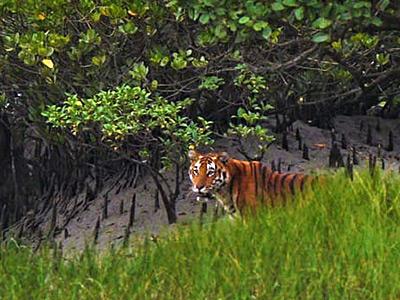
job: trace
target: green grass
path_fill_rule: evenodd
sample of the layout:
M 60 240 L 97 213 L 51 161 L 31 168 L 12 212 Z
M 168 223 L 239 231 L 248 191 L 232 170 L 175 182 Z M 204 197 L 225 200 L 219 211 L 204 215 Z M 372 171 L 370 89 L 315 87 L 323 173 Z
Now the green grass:
M 200 226 L 196 223 L 188 226 L 178 226 L 176 230 L 167 232 L 155 242 L 146 239 L 143 245 L 136 248 L 110 250 L 100 254 L 94 250 L 87 250 L 82 254 L 61 258 L 45 248 L 34 255 L 29 248 L 10 243 L 0 249 L 0 299 L 7 299 L 400 299 L 400 177 L 394 174 L 376 175 L 372 180 L 368 173 L 356 173 L 354 181 L 350 182 L 342 173 L 329 177 L 325 186 L 308 193 L 294 205 L 261 211 L 258 216 L 232 221 L 226 218 Z

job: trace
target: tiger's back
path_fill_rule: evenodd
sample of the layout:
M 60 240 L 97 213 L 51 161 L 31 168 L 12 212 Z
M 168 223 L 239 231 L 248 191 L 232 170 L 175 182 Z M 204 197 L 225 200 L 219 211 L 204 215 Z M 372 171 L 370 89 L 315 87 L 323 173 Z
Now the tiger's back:
M 306 185 L 313 181 L 314 177 L 301 173 L 280 173 L 257 161 L 243 161 L 230 158 L 226 152 L 201 154 L 193 150 L 188 153 L 191 160 L 191 165 L 189 171 L 190 178 L 193 184 L 192 189 L 201 196 L 214 196 L 218 201 L 227 211 L 232 212 L 239 210 L 242 214 L 245 209 L 254 209 L 261 204 L 275 206 L 284 203 L 298 191 L 302 191 Z

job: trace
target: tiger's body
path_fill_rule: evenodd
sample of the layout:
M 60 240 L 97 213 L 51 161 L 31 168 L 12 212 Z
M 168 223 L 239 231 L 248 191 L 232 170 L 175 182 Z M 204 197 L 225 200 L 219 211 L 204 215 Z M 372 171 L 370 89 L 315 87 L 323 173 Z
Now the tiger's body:
M 201 197 L 205 198 L 214 197 L 230 214 L 238 210 L 241 214 L 247 209 L 254 210 L 259 204 L 274 206 L 284 202 L 298 191 L 302 191 L 305 185 L 312 181 L 314 177 L 300 173 L 281 173 L 277 172 L 257 161 L 244 161 L 230 158 L 226 152 L 201 154 L 193 150 L 189 150 L 189 156 L 191 163 L 189 170 L 189 175 L 192 182 L 192 190 L 197 193 Z

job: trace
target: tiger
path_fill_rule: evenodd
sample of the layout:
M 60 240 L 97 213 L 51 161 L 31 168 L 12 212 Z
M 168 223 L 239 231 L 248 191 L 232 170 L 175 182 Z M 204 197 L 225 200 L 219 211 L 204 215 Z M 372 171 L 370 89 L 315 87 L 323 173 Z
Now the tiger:
M 198 194 L 197 200 L 201 201 L 213 198 L 223 207 L 226 212 L 232 215 L 239 211 L 240 216 L 248 209 L 253 211 L 261 204 L 273 206 L 284 203 L 298 191 L 303 191 L 306 185 L 313 182 L 315 177 L 309 174 L 290 172 L 282 173 L 275 171 L 258 161 L 245 161 L 231 158 L 227 152 L 214 152 L 202 154 L 192 149 L 187 153 L 190 160 L 189 175 L 192 185 L 192 191 Z

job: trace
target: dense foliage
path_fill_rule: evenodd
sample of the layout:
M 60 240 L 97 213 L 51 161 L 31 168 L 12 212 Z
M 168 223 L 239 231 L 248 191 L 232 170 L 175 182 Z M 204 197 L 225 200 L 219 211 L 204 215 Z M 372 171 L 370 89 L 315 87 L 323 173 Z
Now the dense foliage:
M 61 299 L 343 299 L 397 299 L 400 293 L 400 275 L 398 267 L 400 256 L 400 214 L 399 175 L 389 174 L 382 176 L 378 173 L 372 178 L 366 173 L 355 173 L 354 182 L 341 174 L 335 175 L 324 188 L 308 194 L 295 204 L 262 212 L 258 217 L 233 221 L 226 218 L 201 226 L 194 224 L 185 227 L 181 225 L 154 240 L 146 239 L 143 245 L 98 253 L 94 250 L 88 250 L 80 254 L 64 253 L 63 257 L 59 249 L 54 251 L 43 249 L 33 255 L 31 248 L 16 245 L 12 242 L 0 248 L 0 297 L 6 299 L 38 299 L 42 298 Z
M 182 165 L 182 151 L 190 144 L 209 142 L 212 130 L 226 132 L 235 138 L 255 136 L 261 140 L 261 152 L 272 137 L 261 125 L 268 114 L 283 113 L 291 120 L 298 118 L 314 119 L 322 125 L 329 126 L 329 117 L 336 112 L 362 112 L 375 105 L 383 105 L 387 114 L 396 115 L 399 105 L 399 5 L 397 1 L 329 1 L 309 0 L 241 1 L 197 0 L 188 1 L 120 0 L 90 0 L 78 1 L 56 0 L 27 1 L 3 0 L 0 4 L 0 99 L 1 119 L 0 128 L 2 176 L 1 199 L 18 215 L 22 206 L 32 207 L 35 197 L 53 194 L 47 187 L 53 186 L 70 196 L 83 189 L 82 182 L 90 175 L 97 178 L 126 167 L 127 162 L 143 163 L 155 173 L 166 166 L 175 165 L 177 171 Z

